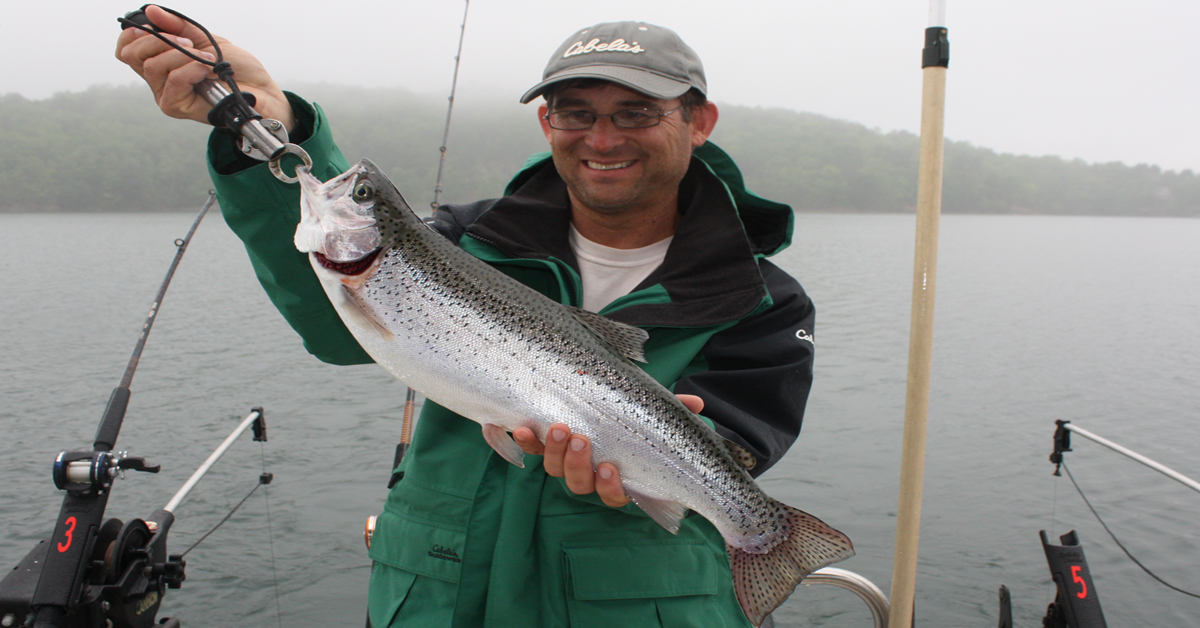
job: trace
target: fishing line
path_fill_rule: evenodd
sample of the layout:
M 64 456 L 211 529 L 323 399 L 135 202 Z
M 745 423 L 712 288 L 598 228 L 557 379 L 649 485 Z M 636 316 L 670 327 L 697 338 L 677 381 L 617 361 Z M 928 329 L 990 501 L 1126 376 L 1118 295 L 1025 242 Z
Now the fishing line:
M 1058 492 L 1059 482 L 1053 482 L 1052 520 L 1050 529 L 1051 533 L 1051 538 L 1057 538 L 1057 512 Z M 1056 591 L 1048 590 L 1044 593 L 1044 598 L 1043 607 L 1047 606 L 1053 602 Z
M 1057 512 L 1058 492 L 1059 482 L 1052 482 L 1053 486 L 1052 509 L 1051 536 L 1057 535 Z
M 273 479 L 273 474 L 266 471 L 265 454 L 263 442 L 265 442 L 265 427 L 255 427 L 256 438 L 260 443 L 260 455 L 264 469 L 258 481 L 248 494 L 244 497 L 226 514 L 224 518 L 183 552 L 180 557 L 185 556 L 230 519 L 255 492 L 259 486 L 268 486 Z M 268 521 L 269 523 L 269 500 L 267 504 Z
M 1161 578 L 1154 573 L 1134 557 L 1124 545 L 1120 542 L 1112 531 L 1103 520 L 1084 494 L 1081 488 L 1072 475 L 1065 461 L 1062 461 L 1062 466 L 1070 480 L 1085 503 L 1105 530 L 1117 545 L 1126 555 L 1131 560 L 1150 576 L 1168 588 L 1192 597 L 1200 598 L 1200 595 L 1185 590 L 1172 585 Z
M 273 531 L 270 508 L 269 495 L 269 488 L 264 491 L 264 501 L 266 509 L 268 528 L 268 539 L 275 593 L 275 599 L 277 611 L 277 621 L 280 628 L 282 628 L 282 615 L 276 563 L 276 559 L 273 548 Z M 260 455 L 263 467 L 263 474 L 260 479 L 269 475 L 266 471 L 265 450 L 260 441 Z
M 261 484 L 255 484 L 253 489 L 240 501 L 230 511 L 225 517 L 199 539 L 196 541 L 180 555 L 181 558 L 186 555 L 212 534 L 235 514 L 240 507 L 250 498 Z

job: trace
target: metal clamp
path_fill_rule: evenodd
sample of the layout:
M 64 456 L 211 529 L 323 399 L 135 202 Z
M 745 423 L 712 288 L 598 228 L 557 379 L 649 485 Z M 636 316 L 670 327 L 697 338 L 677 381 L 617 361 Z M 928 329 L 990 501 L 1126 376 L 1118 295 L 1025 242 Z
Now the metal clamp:
M 288 143 L 283 146 L 283 150 L 275 157 L 269 161 L 268 166 L 270 170 L 276 178 L 286 183 L 296 183 L 299 178 L 286 175 L 281 169 L 280 162 L 284 155 L 291 154 L 300 158 L 303 162 L 303 166 L 298 166 L 307 169 L 311 169 L 313 162 L 311 158 L 305 150 L 296 144 Z
M 239 148 L 243 154 L 260 161 L 268 161 L 270 170 L 275 177 L 286 183 L 295 183 L 299 179 L 285 174 L 279 164 L 284 155 L 291 154 L 299 157 L 306 167 L 312 167 L 311 157 L 299 146 L 288 142 L 288 131 L 279 120 L 263 119 L 252 109 L 246 111 L 236 103 L 233 95 L 222 83 L 209 79 L 195 85 L 194 91 L 214 107 L 210 120 L 217 127 L 220 122 L 242 135 Z M 252 95 L 243 93 L 243 97 L 251 107 L 255 102 Z

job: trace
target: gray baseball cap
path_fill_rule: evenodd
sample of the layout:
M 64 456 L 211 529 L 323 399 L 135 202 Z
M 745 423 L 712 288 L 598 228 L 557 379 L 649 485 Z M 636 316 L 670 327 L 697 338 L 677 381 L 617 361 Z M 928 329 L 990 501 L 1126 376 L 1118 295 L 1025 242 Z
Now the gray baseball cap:
M 581 78 L 592 78 L 613 82 L 656 98 L 669 99 L 680 96 L 693 87 L 706 94 L 707 90 L 703 66 L 697 54 L 673 30 L 641 22 L 624 21 L 599 24 L 579 31 L 567 39 L 552 56 L 544 71 L 543 80 L 525 93 L 519 102 L 527 103 L 550 90 L 555 83 Z

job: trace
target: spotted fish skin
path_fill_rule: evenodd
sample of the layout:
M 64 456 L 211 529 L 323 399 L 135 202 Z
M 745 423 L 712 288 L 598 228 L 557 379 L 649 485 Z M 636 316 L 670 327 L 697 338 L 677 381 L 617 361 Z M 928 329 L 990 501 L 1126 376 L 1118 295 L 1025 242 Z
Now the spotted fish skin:
M 672 534 L 690 508 L 714 524 L 726 541 L 738 597 L 749 619 L 757 625 L 791 593 L 805 574 L 854 554 L 849 538 L 814 517 L 768 497 L 710 427 L 631 360 L 640 358 L 646 332 L 553 301 L 483 263 L 425 225 L 373 163 L 365 159 L 325 184 L 301 170 L 302 220 L 295 237 L 300 250 L 307 253 L 330 300 L 359 343 L 385 369 L 430 400 L 482 425 L 484 438 L 502 457 L 522 467 L 522 451 L 505 433 L 526 426 L 544 443 L 550 424 L 561 422 L 590 439 L 594 463 L 611 462 L 618 470 L 628 496 Z M 362 242 L 378 242 L 378 250 L 364 255 Z

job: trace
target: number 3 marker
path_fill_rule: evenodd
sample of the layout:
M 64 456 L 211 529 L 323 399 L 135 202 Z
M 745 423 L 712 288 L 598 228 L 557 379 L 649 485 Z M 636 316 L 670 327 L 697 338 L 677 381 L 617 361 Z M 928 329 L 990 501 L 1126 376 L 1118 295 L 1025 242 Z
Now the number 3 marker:
M 66 518 L 65 522 L 68 526 L 64 533 L 66 540 L 65 544 L 61 542 L 57 544 L 57 548 L 60 553 L 66 552 L 70 547 L 73 541 L 73 532 L 76 526 L 76 518 L 73 516 Z

